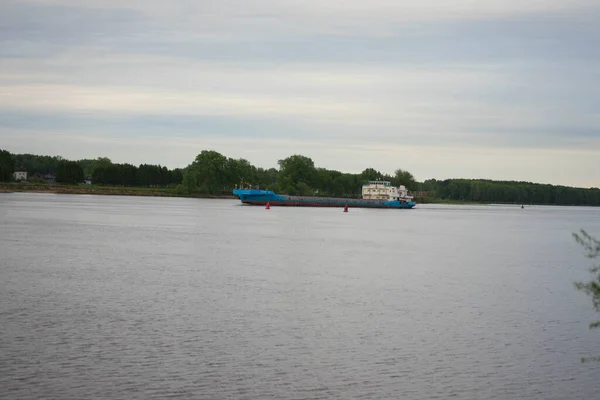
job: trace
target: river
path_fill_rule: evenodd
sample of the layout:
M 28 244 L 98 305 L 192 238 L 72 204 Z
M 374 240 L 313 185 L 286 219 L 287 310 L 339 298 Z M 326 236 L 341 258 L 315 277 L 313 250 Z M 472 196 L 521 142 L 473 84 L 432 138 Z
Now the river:
M 600 209 L 583 207 L 418 205 L 414 210 L 384 210 L 309 208 L 252 207 L 226 200 L 16 193 L 0 195 L 0 398 L 17 399 L 226 399 L 592 399 L 600 393 L 600 364 L 580 362 L 582 356 L 600 356 L 600 330 L 588 330 L 588 324 L 598 318 L 590 299 L 573 288 L 573 281 L 588 278 L 591 262 L 570 235 L 582 228 L 600 237 Z

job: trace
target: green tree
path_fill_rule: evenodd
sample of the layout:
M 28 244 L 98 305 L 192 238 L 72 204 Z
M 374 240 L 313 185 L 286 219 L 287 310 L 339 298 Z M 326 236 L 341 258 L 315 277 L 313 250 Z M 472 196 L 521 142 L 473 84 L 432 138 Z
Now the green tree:
M 277 179 L 279 172 L 276 168 L 265 169 L 261 168 L 257 168 L 257 176 L 258 184 L 262 187 L 272 190 L 278 191 L 277 186 Z
M 42 175 L 47 174 L 56 174 L 58 163 L 64 159 L 59 156 L 44 156 L 29 154 L 15 154 L 13 157 L 15 161 L 15 170 L 27 171 L 30 176 L 38 174 Z
M 84 172 L 84 176 L 88 177 L 92 176 L 94 171 L 98 168 L 105 168 L 112 165 L 112 161 L 108 158 L 104 157 L 99 157 L 95 159 L 83 159 L 76 161 L 82 168 Z
M 373 168 L 368 168 L 361 172 L 359 176 L 362 183 L 368 183 L 368 181 L 380 180 L 383 179 L 383 174 L 379 171 L 378 171 Z
M 13 175 L 15 168 L 15 162 L 11 153 L 5 150 L 0 150 L 0 181 L 10 181 L 13 179 Z
M 395 186 L 403 185 L 407 188 L 411 190 L 417 190 L 417 184 L 415 179 L 413 175 L 409 172 L 401 169 L 396 169 L 393 181 Z
M 119 168 L 119 180 L 121 185 L 128 186 L 133 186 L 137 185 L 137 175 L 138 169 L 136 166 L 129 164 L 122 164 L 118 166 Z
M 221 154 L 215 151 L 211 151 L 203 150 L 196 158 L 184 174 L 183 181 L 183 186 L 190 192 L 197 192 L 214 194 L 221 193 L 234 186 L 228 180 L 228 175 L 232 176 L 227 170 L 227 158 Z
M 159 185 L 161 172 L 159 167 L 155 165 L 142 164 L 137 168 L 136 180 L 137 184 L 145 187 Z
M 58 163 L 57 167 L 56 176 L 56 181 L 60 183 L 71 184 L 77 184 L 83 182 L 84 178 L 83 170 L 79 164 L 74 161 L 69 161 L 63 160 Z
M 224 184 L 229 187 L 239 183 L 243 181 L 252 185 L 260 185 L 257 168 L 253 166 L 250 162 L 244 159 L 237 159 L 229 158 L 226 163 L 226 169 L 225 167 L 226 174 Z
M 296 193 L 301 196 L 313 196 L 314 194 L 313 190 L 305 183 L 303 182 L 299 182 L 296 186 Z
M 558 186 L 537 184 L 529 182 L 461 179 L 449 179 L 442 181 L 433 180 L 423 182 L 423 190 L 435 193 L 441 199 L 468 200 L 491 202 L 499 202 L 523 204 L 547 204 L 570 205 L 583 205 L 596 206 L 600 205 L 600 190 L 596 188 L 577 188 Z
M 348 174 L 340 174 L 334 179 L 333 184 L 333 195 L 336 197 L 356 197 L 360 195 L 362 190 L 361 184 L 362 180 L 361 181 L 360 175 Z
M 593 306 L 596 311 L 600 312 L 600 265 L 594 265 L 589 269 L 594 278 L 587 282 L 576 282 L 575 285 L 576 289 L 583 292 L 591 297 Z M 583 246 L 586 252 L 587 252 L 586 257 L 592 259 L 597 258 L 600 253 L 600 241 L 591 236 L 585 231 L 583 229 L 578 233 L 574 233 L 573 235 L 576 241 Z M 600 320 L 590 323 L 590 329 L 600 328 Z M 593 357 L 589 358 L 582 358 L 582 361 L 595 361 L 600 362 L 600 357 Z
M 178 168 L 175 169 L 171 171 L 170 184 L 173 184 L 178 185 L 182 183 L 183 179 L 183 173 L 182 169 Z
M 298 187 L 299 183 L 304 183 L 311 191 L 318 179 L 318 174 L 312 159 L 301 155 L 293 155 L 278 161 L 280 168 L 277 182 L 284 191 L 289 194 L 296 194 L 299 192 Z M 306 193 L 307 189 L 302 185 L 301 190 Z
M 311 158 L 300 155 L 293 155 L 278 161 L 278 164 L 280 168 L 280 172 L 282 176 L 286 176 L 291 178 L 295 181 L 304 182 L 309 185 L 314 184 L 316 176 L 316 171 L 313 160 Z
M 182 184 L 178 186 L 178 191 L 184 191 L 187 193 L 202 192 L 202 189 L 197 186 L 199 181 L 198 174 L 195 169 L 189 168 L 183 175 Z M 204 190 L 208 192 L 208 189 Z
M 318 196 L 327 196 L 331 195 L 333 182 L 335 176 L 341 174 L 336 171 L 330 171 L 324 168 L 316 168 L 316 182 L 315 187 L 318 191 Z
M 102 167 L 94 169 L 94 170 L 92 174 L 92 181 L 94 184 L 98 184 L 102 185 L 107 183 L 106 180 L 106 168 Z

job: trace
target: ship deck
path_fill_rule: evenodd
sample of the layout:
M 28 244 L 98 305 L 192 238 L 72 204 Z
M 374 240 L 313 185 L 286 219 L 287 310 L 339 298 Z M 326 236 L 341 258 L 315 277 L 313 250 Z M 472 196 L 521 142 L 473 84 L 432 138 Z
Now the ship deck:
M 317 202 L 318 203 L 337 203 L 339 204 L 346 203 L 377 204 L 384 204 L 387 200 L 379 199 L 371 199 L 349 198 L 321 197 L 315 196 L 295 196 L 283 195 L 284 198 L 289 201 Z

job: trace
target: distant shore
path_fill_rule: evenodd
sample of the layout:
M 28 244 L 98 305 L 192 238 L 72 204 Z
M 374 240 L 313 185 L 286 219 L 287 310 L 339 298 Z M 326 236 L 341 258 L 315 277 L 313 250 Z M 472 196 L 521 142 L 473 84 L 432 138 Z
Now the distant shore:
M 237 199 L 237 197 L 232 195 L 189 194 L 177 192 L 175 189 L 169 188 L 116 187 L 89 185 L 81 185 L 75 186 L 56 184 L 30 184 L 8 183 L 0 183 L 0 193 L 13 193 L 22 192 L 37 193 L 60 194 L 76 194 L 99 195 L 128 196 L 165 197 L 195 198 L 218 199 Z M 417 204 L 436 204 L 459 205 L 487 205 L 491 203 L 487 202 L 478 202 L 429 198 L 415 198 Z
M 200 198 L 219 199 L 237 199 L 237 197 L 232 195 L 187 194 L 178 192 L 174 189 L 168 188 L 117 187 L 86 185 L 73 186 L 57 184 L 32 184 L 4 183 L 0 185 L 0 193 L 12 193 L 19 192 L 40 193 L 63 194 L 113 195 L 120 196 L 138 196 L 161 197 Z M 418 204 L 475 204 L 484 205 L 484 203 L 451 200 L 435 199 L 428 198 L 426 199 L 416 199 Z
M 24 184 L 0 184 L 0 193 L 28 192 L 33 193 L 70 194 L 105 195 L 130 196 L 172 197 L 205 198 L 236 199 L 236 196 L 199 194 L 182 194 L 177 192 L 173 189 L 151 188 L 127 187 L 112 187 L 81 185 L 77 186 L 59 185 L 50 184 L 46 185 Z

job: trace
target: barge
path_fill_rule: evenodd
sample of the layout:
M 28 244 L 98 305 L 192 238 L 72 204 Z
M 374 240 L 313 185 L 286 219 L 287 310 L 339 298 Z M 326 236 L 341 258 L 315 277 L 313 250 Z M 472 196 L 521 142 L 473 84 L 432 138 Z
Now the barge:
M 402 185 L 398 187 L 392 186 L 390 182 L 386 181 L 370 181 L 362 186 L 362 198 L 358 199 L 354 198 L 341 198 L 310 196 L 301 196 L 281 195 L 269 190 L 261 190 L 257 188 L 237 188 L 233 190 L 233 195 L 237 196 L 243 204 L 254 205 L 282 206 L 305 207 L 342 207 L 365 208 L 408 209 L 412 209 L 416 204 L 406 188 Z

